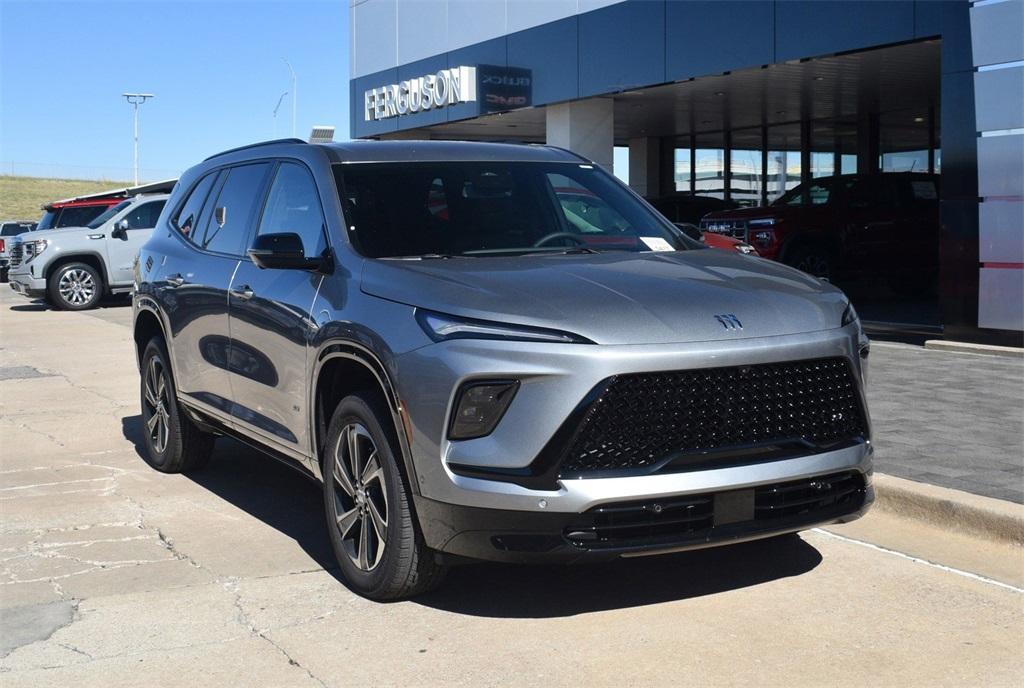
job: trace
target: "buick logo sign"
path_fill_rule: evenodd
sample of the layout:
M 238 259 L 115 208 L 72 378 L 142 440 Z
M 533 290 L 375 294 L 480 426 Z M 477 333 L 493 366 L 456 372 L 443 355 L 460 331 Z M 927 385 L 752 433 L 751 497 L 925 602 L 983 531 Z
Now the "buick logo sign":
M 714 316 L 717 321 L 727 330 L 742 330 L 743 328 L 741 321 L 733 314 L 719 314 Z

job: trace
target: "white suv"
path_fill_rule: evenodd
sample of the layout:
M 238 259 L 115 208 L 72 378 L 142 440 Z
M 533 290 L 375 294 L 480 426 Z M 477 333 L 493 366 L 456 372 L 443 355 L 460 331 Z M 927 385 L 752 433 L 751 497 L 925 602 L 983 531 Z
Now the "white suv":
M 148 240 L 168 198 L 168 194 L 148 194 L 133 197 L 113 206 L 84 227 L 69 227 L 15 237 L 11 247 L 9 280 L 12 289 L 30 298 L 44 298 L 55 307 L 71 310 L 83 310 L 95 307 L 102 296 L 114 293 L 129 292 L 132 287 L 134 262 L 142 245 Z

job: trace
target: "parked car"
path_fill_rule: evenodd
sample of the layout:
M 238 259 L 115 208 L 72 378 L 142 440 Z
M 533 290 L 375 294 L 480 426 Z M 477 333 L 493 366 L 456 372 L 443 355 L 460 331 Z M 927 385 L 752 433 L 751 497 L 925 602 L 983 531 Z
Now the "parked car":
M 375 600 L 415 595 L 438 584 L 447 566 L 467 558 L 525 563 L 605 560 L 762 538 L 861 516 L 872 501 L 870 423 L 864 395 L 868 343 L 849 300 L 833 285 L 784 266 L 702 246 L 681 234 L 600 166 L 564 150 L 539 146 L 430 141 L 360 141 L 323 145 L 288 140 L 235 149 L 209 158 L 186 172 L 137 262 L 133 329 L 139 366 L 143 455 L 152 468 L 169 473 L 197 470 L 211 457 L 216 435 L 231 435 L 321 481 L 329 536 L 344 579 L 355 590 Z M 580 195 L 601 200 L 602 210 L 578 225 Z M 557 193 L 567 187 L 587 189 L 587 194 Z
M 698 225 L 703 217 L 709 213 L 731 210 L 740 207 L 737 203 L 708 196 L 679 193 L 660 197 L 647 199 L 652 206 L 673 223 L 685 223 Z
M 32 231 L 35 227 L 35 223 L 24 221 L 4 221 L 0 223 L 0 282 L 6 282 L 8 278 L 9 258 L 9 248 L 8 243 L 14 237 L 28 231 Z
M 847 175 L 817 179 L 792 189 L 769 206 L 711 213 L 701 221 L 701 230 L 723 234 L 751 243 L 762 256 L 783 262 L 813 275 L 833 279 L 868 275 L 884 277 L 897 291 L 914 293 L 929 290 L 936 283 L 938 266 L 939 208 L 939 176 L 917 173 L 888 173 L 876 175 Z
M 701 242 L 712 248 L 738 252 L 745 255 L 759 255 L 754 247 L 740 240 L 721 234 L 710 232 L 703 232 L 695 225 L 688 223 L 681 223 L 675 222 L 675 226 L 680 232 L 693 239 Z
M 132 187 L 119 188 L 50 202 L 43 207 L 44 212 L 36 227 L 41 230 L 68 227 L 79 227 L 86 226 L 111 207 L 140 194 L 165 193 L 172 189 L 176 180 L 166 180 Z
M 147 194 L 124 200 L 108 209 L 84 227 L 68 227 L 23 235 L 16 238 L 12 246 L 9 278 L 12 290 L 31 298 L 45 297 L 54 307 L 70 310 L 82 310 L 95 307 L 103 295 L 131 291 L 134 262 L 141 247 L 149 237 L 168 198 L 167 194 Z

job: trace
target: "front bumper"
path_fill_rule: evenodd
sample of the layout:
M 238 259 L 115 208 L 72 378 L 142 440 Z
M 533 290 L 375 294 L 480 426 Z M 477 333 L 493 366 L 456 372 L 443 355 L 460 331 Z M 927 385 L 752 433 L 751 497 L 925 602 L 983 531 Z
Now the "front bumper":
M 667 345 L 600 346 L 472 340 L 454 340 L 416 349 L 396 359 L 398 393 L 405 418 L 419 495 L 429 500 L 459 506 L 501 510 L 578 514 L 605 503 L 735 489 L 847 470 L 871 472 L 871 443 L 862 442 L 828 451 L 745 465 L 639 476 L 559 479 L 555 487 L 540 489 L 482 475 L 488 471 L 514 471 L 529 467 L 573 410 L 599 382 L 613 375 L 793 361 L 841 355 L 848 359 L 857 376 L 863 376 L 858 325 L 795 335 Z M 474 440 L 450 441 L 444 435 L 455 394 L 462 384 L 473 379 L 520 379 L 520 390 L 492 434 Z M 465 475 L 464 467 L 480 468 L 476 476 Z M 860 388 L 862 406 L 867 406 Z
M 667 553 L 723 545 L 786 534 L 826 524 L 848 522 L 861 517 L 875 499 L 869 473 L 846 471 L 800 480 L 766 484 L 757 488 L 696 493 L 683 499 L 618 502 L 577 514 L 513 511 L 457 506 L 422 498 L 416 500 L 417 511 L 426 542 L 433 549 L 451 556 L 511 563 L 579 563 Z
M 18 293 L 30 298 L 39 298 L 46 296 L 46 279 L 34 276 L 31 272 L 29 266 L 22 264 L 8 274 L 8 278 L 11 289 Z

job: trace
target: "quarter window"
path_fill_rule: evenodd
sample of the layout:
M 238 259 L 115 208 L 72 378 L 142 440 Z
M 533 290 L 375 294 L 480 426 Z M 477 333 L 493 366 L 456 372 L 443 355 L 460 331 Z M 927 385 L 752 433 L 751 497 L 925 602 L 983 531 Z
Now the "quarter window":
M 266 163 L 235 166 L 225 173 L 228 177 L 222 184 L 211 214 L 207 212 L 206 228 L 200 245 L 207 250 L 231 254 L 240 254 L 246 237 L 249 233 L 254 213 L 270 164 Z
M 326 247 L 323 229 L 324 221 L 318 193 L 313 178 L 304 167 L 293 163 L 281 163 L 270 190 L 266 206 L 258 231 L 259 235 L 286 233 L 298 234 L 303 241 L 304 251 L 307 256 L 317 256 L 322 254 Z

